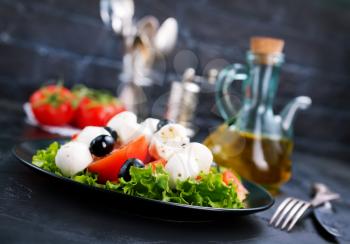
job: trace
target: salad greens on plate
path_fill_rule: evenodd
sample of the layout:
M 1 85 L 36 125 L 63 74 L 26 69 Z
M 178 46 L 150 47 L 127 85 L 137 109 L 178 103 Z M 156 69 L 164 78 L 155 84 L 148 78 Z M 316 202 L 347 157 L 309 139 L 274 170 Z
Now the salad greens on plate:
M 58 142 L 54 142 L 48 148 L 40 150 L 33 156 L 32 163 L 37 166 L 45 170 L 60 176 L 67 177 L 77 182 L 88 185 L 135 196 L 146 198 L 191 205 L 221 208 L 243 208 L 244 206 L 237 193 L 238 187 L 233 181 L 227 182 L 223 182 L 223 174 L 215 168 L 211 168 L 209 173 L 201 173 L 197 178 L 188 178 L 184 180 L 177 180 L 175 184 L 171 184 L 169 173 L 164 168 L 162 163 L 148 164 L 142 168 L 131 166 L 129 170 L 130 175 L 130 179 L 126 180 L 122 177 L 115 181 L 107 181 L 104 183 L 98 182 L 98 174 L 90 172 L 86 169 L 71 176 L 65 176 L 57 166 L 55 160 L 57 153 L 61 146 Z

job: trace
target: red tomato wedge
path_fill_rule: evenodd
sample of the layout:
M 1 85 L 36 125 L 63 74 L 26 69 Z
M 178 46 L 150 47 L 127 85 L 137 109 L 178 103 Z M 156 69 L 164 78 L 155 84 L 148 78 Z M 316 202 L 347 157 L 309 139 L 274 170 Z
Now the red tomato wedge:
M 149 148 L 149 155 L 155 160 L 163 159 L 158 155 L 158 154 L 157 150 L 155 146 L 156 145 L 151 144 Z
M 145 136 L 141 136 L 124 146 L 115 150 L 111 154 L 92 163 L 88 168 L 89 171 L 98 174 L 98 180 L 100 183 L 104 183 L 109 180 L 110 181 L 115 181 L 118 179 L 118 175 L 121 168 L 125 161 L 130 158 L 137 158 L 144 161 L 148 158 L 148 148 L 149 142 Z
M 233 172 L 229 170 L 225 170 L 222 175 L 223 178 L 223 182 L 227 185 L 231 184 L 229 183 L 235 183 L 233 184 L 239 183 L 239 180 Z
M 226 185 L 229 185 L 231 183 L 236 186 L 236 190 L 238 195 L 238 198 L 243 201 L 245 199 L 248 192 L 239 179 L 233 172 L 229 170 L 225 170 L 222 175 L 223 181 Z
M 158 159 L 160 160 L 156 160 L 148 163 L 150 165 L 151 165 L 153 171 L 155 171 L 155 170 L 158 165 L 162 165 L 164 167 L 166 164 L 166 160 L 162 159 Z

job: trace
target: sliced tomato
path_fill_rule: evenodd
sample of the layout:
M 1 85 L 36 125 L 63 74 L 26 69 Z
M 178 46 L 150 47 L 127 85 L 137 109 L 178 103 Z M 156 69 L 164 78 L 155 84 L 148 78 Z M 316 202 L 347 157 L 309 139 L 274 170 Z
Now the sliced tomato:
M 89 171 L 98 174 L 98 181 L 102 183 L 108 181 L 115 181 L 118 179 L 118 175 L 121 168 L 127 159 L 132 158 L 137 158 L 143 161 L 147 160 L 148 154 L 148 148 L 149 142 L 145 136 L 141 136 L 128 144 L 117 149 L 113 151 L 110 155 L 100 159 L 92 163 L 88 168 Z
M 239 179 L 233 172 L 229 170 L 225 170 L 222 175 L 223 181 L 226 185 L 229 185 L 231 182 L 236 188 L 237 194 L 239 199 L 242 201 L 245 199 L 248 192 Z
M 155 145 L 156 144 L 151 144 L 149 148 L 149 154 L 153 159 L 158 160 L 164 160 L 159 154 L 157 149 Z
M 199 174 L 195 179 L 198 181 L 202 180 L 202 178 Z
M 156 166 L 161 165 L 164 167 L 166 164 L 166 160 L 162 159 L 158 159 L 160 160 L 156 160 L 148 163 L 150 165 L 151 165 L 153 171 L 155 171 L 156 167 Z
M 237 177 L 235 175 L 232 171 L 228 170 L 225 170 L 222 175 L 223 179 L 223 182 L 227 185 L 229 185 L 231 183 L 236 183 L 236 181 L 238 181 Z
M 76 133 L 71 136 L 71 140 L 74 140 L 78 137 L 79 133 Z

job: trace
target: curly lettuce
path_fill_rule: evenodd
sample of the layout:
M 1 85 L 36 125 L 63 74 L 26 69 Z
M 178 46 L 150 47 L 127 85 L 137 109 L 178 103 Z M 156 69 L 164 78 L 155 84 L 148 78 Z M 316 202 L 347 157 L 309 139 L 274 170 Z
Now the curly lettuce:
M 221 174 L 214 167 L 209 174 L 202 174 L 196 179 L 188 179 L 184 181 L 177 181 L 175 187 L 170 187 L 169 180 L 169 175 L 162 165 L 150 165 L 143 168 L 130 167 L 131 180 L 127 181 L 120 177 L 119 182 L 111 182 L 107 181 L 106 184 L 98 184 L 98 176 L 85 170 L 69 178 L 80 183 L 105 189 L 115 191 L 129 195 L 183 204 L 211 207 L 220 208 L 244 208 L 243 201 L 240 201 L 234 184 L 227 185 L 223 183 Z M 57 142 L 53 142 L 46 150 L 38 150 L 33 157 L 33 164 L 55 174 L 62 176 L 61 172 L 55 164 L 55 157 L 60 146 Z
M 243 203 L 239 200 L 234 184 L 227 185 L 223 184 L 221 173 L 220 175 L 214 168 L 210 174 L 201 174 L 199 180 L 193 179 L 188 179 L 184 181 L 176 181 L 176 188 L 171 188 L 169 184 L 169 176 L 162 165 L 157 165 L 155 168 L 151 167 L 139 168 L 131 167 L 130 169 L 131 181 L 126 181 L 121 177 L 119 183 L 106 182 L 106 189 L 117 191 L 130 195 L 153 199 L 184 204 L 202 206 L 206 206 L 218 208 L 244 208 Z
M 75 175 L 70 177 L 73 180 L 77 182 L 91 186 L 102 188 L 104 188 L 104 185 L 97 182 L 98 178 L 98 175 L 87 171 L 88 170 L 85 170 Z
M 130 169 L 131 180 L 126 181 L 122 178 L 120 178 L 118 183 L 113 183 L 108 181 L 106 184 L 106 189 L 121 192 L 130 195 L 148 198 L 159 200 L 166 200 L 166 196 L 171 192 L 169 185 L 169 176 L 164 170 L 162 166 L 156 166 L 154 172 L 152 167 L 138 168 L 132 166 Z

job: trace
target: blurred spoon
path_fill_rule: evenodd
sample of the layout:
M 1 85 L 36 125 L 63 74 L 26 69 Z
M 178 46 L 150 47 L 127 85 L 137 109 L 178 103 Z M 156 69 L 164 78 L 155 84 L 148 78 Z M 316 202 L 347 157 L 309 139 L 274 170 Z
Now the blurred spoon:
M 159 28 L 157 33 L 156 34 L 154 42 L 155 49 L 160 53 L 164 55 L 168 54 L 172 51 L 176 44 L 178 32 L 178 24 L 176 19 L 174 18 L 168 18 L 163 22 Z
M 156 34 L 159 27 L 159 22 L 157 18 L 153 16 L 145 16 L 137 22 L 137 28 L 139 35 L 146 36 L 148 36 L 147 37 L 152 44 Z
M 108 26 L 112 27 L 114 31 L 118 34 L 129 35 L 132 31 L 132 20 L 134 13 L 134 4 L 133 0 L 100 0 L 100 13 L 102 21 Z

